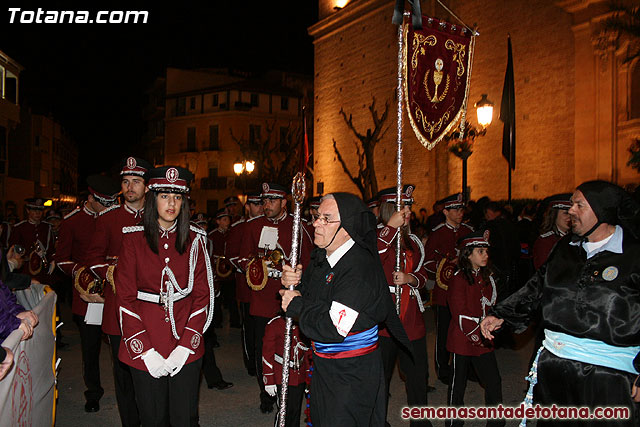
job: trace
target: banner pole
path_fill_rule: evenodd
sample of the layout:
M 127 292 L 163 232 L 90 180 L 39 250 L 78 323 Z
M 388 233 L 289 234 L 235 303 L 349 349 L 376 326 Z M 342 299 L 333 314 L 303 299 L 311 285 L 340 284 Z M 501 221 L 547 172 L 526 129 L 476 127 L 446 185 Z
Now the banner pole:
M 404 45 L 403 24 L 398 26 L 398 60 L 397 83 L 397 145 L 396 202 L 396 211 L 400 211 L 402 207 L 401 203 L 402 185 L 402 166 L 403 158 L 402 154 L 403 136 L 403 76 L 404 54 Z M 396 243 L 396 253 L 395 272 L 400 271 L 401 255 L 401 233 L 398 233 Z M 395 294 L 396 300 L 395 302 L 397 315 L 400 315 L 400 307 L 401 289 L 400 285 L 395 285 Z

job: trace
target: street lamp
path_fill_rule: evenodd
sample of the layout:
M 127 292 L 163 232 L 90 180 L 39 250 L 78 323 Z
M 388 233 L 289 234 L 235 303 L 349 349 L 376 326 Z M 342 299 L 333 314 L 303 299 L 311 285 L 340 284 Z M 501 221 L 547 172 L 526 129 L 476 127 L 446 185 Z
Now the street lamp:
M 443 139 L 454 142 L 449 147 L 450 152 L 462 160 L 462 193 L 466 202 L 469 198 L 467 183 L 467 160 L 473 152 L 473 144 L 476 138 L 482 136 L 486 135 L 486 128 L 492 123 L 493 107 L 493 103 L 487 99 L 487 94 L 482 94 L 480 100 L 474 104 L 476 110 L 478 122 L 483 129 L 479 130 L 466 121 L 461 135 L 460 125 Z
M 491 124 L 492 120 L 493 113 L 493 109 L 494 105 L 491 101 L 487 99 L 487 94 L 482 94 L 480 100 L 473 105 L 476 109 L 478 122 L 484 129 Z
M 243 192 L 246 190 L 246 176 L 251 174 L 255 169 L 255 161 L 251 160 L 244 160 L 242 161 L 237 161 L 233 166 L 234 173 L 239 177 L 242 176 Z

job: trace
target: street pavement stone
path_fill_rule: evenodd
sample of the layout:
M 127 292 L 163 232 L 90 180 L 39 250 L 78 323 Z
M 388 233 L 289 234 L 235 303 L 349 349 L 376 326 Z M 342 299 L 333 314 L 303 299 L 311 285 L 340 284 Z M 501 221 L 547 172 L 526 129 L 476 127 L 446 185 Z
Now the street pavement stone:
M 220 347 L 216 349 L 216 359 L 225 380 L 235 383 L 232 388 L 225 390 L 208 389 L 205 382 L 201 380 L 199 410 L 200 426 L 273 426 L 274 414 L 261 414 L 259 407 L 259 396 L 256 378 L 248 376 L 242 361 L 239 329 L 229 328 L 226 320 L 225 326 L 217 331 Z M 113 378 L 111 372 L 111 357 L 109 345 L 103 343 L 101 354 L 101 378 L 105 393 L 100 402 L 100 410 L 95 413 L 84 413 L 84 387 L 82 376 L 79 334 L 71 319 L 70 309 L 62 304 L 62 312 L 64 340 L 68 345 L 57 352 L 61 360 L 58 378 L 57 426 L 70 427 L 95 427 L 120 425 L 114 392 Z M 532 350 L 531 332 L 516 337 L 515 349 L 497 349 L 497 358 L 502 380 L 504 405 L 515 406 L 519 405 L 524 395 L 527 366 Z M 428 395 L 430 406 L 440 407 L 446 404 L 447 387 L 436 379 L 433 364 L 433 344 L 435 339 L 433 312 L 428 308 L 424 315 L 427 320 L 430 384 L 437 389 Z M 396 370 L 391 383 L 388 421 L 391 426 L 408 426 L 408 422 L 401 419 L 401 410 L 406 404 L 404 385 Z M 464 403 L 468 406 L 482 406 L 484 401 L 484 391 L 476 382 L 468 382 Z M 485 426 L 486 420 L 466 420 L 465 426 Z M 444 420 L 433 420 L 434 426 L 444 426 Z M 519 420 L 507 421 L 507 426 L 518 426 Z

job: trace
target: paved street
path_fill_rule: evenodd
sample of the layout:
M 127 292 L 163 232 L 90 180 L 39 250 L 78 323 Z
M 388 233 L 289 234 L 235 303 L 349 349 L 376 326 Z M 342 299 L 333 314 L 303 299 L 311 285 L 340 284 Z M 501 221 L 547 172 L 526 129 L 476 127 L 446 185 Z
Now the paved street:
M 259 409 L 258 388 L 255 378 L 247 375 L 242 362 L 239 334 L 239 329 L 229 329 L 227 321 L 224 327 L 217 331 L 221 347 L 216 350 L 216 357 L 225 379 L 234 383 L 234 387 L 223 391 L 209 390 L 202 381 L 200 391 L 200 426 L 238 426 L 242 425 L 273 426 L 273 414 L 262 414 Z M 84 412 L 84 387 L 81 375 L 81 362 L 79 336 L 67 307 L 62 308 L 64 339 L 69 345 L 57 353 L 62 360 L 58 381 L 59 395 L 57 410 L 57 425 L 65 427 L 86 426 L 98 427 L 120 425 L 113 388 L 109 347 L 105 344 L 102 348 L 101 357 L 102 383 L 106 393 L 100 402 L 101 408 L 99 412 L 90 414 Z M 532 341 L 519 336 L 517 350 L 498 349 L 497 356 L 501 372 L 505 405 L 517 405 L 521 402 L 525 385 L 523 379 L 526 373 L 526 365 L 531 353 Z M 433 359 L 433 348 L 434 336 L 432 311 L 428 310 L 425 314 L 428 320 L 428 337 L 431 383 L 437 390 L 428 395 L 431 406 L 444 406 L 446 399 L 446 386 L 434 380 Z M 401 408 L 406 402 L 403 384 L 396 373 L 392 382 L 388 422 L 393 426 L 409 425 L 400 418 Z M 468 406 L 483 405 L 483 389 L 476 383 L 469 382 L 465 401 Z M 465 426 L 484 426 L 486 421 L 466 421 Z M 444 421 L 435 421 L 434 426 L 444 426 Z M 507 426 L 516 426 L 518 421 L 509 421 Z

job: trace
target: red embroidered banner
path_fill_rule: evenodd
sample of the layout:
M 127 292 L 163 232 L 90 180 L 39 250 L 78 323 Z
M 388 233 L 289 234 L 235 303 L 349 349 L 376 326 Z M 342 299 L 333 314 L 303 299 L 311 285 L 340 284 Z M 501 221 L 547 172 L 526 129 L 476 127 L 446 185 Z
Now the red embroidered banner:
M 414 31 L 412 24 L 404 24 L 405 41 L 404 64 L 404 91 L 410 124 L 419 140 L 426 148 L 431 149 L 454 127 L 466 107 L 474 38 L 468 29 L 429 17 L 423 16 L 423 29 Z

